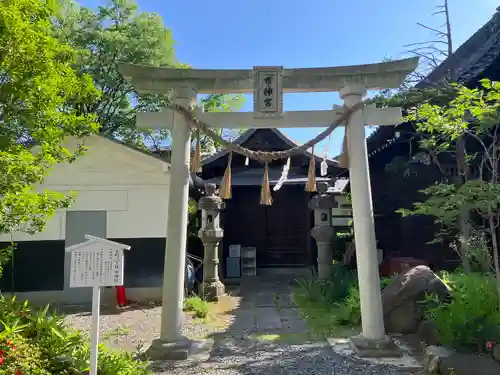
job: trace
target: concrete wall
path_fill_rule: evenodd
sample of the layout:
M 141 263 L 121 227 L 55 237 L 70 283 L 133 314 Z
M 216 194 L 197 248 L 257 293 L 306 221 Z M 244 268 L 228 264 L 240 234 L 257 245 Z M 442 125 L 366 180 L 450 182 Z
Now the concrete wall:
M 85 143 L 89 150 L 86 155 L 79 158 L 72 164 L 63 164 L 55 166 L 43 185 L 38 188 L 62 192 L 76 191 L 76 200 L 68 210 L 81 211 L 107 211 L 107 238 L 149 238 L 166 236 L 167 220 L 168 192 L 170 176 L 167 164 L 152 157 L 100 137 L 87 138 Z M 33 236 L 21 232 L 12 234 L 15 241 L 65 240 L 65 232 L 66 210 L 60 210 L 48 223 L 46 230 Z M 1 235 L 0 242 L 9 241 L 9 235 Z M 77 142 L 68 142 L 69 147 L 73 147 Z
M 128 289 L 129 298 L 146 299 L 157 299 L 161 296 L 159 285 L 163 272 L 164 245 L 167 229 L 168 192 L 170 179 L 169 165 L 158 159 L 101 137 L 95 136 L 85 139 L 88 152 L 71 164 L 62 164 L 54 167 L 43 185 L 37 188 L 61 192 L 76 192 L 76 199 L 69 209 L 59 210 L 49 221 L 45 230 L 32 236 L 21 232 L 13 234 L 13 240 L 19 244 L 14 256 L 15 260 L 15 273 L 9 264 L 2 280 L 2 290 L 16 290 L 18 298 L 42 304 L 51 302 L 82 303 L 89 302 L 90 294 L 80 293 L 74 289 L 63 290 L 64 249 L 67 230 L 66 223 L 68 211 L 105 211 L 106 237 L 110 239 L 122 239 L 125 243 L 133 241 L 135 245 L 126 255 L 126 280 L 124 285 L 131 284 L 138 287 Z M 142 273 L 146 271 L 155 282 L 144 283 Z M 71 140 L 66 143 L 68 148 L 76 147 L 77 141 Z M 0 238 L 0 243 L 8 242 L 10 237 L 3 234 Z M 36 284 L 43 284 L 42 279 L 50 290 L 38 288 Z M 55 267 L 56 272 L 46 274 L 50 267 Z M 150 268 L 149 259 L 156 267 Z M 112 296 L 112 291 L 106 293 Z

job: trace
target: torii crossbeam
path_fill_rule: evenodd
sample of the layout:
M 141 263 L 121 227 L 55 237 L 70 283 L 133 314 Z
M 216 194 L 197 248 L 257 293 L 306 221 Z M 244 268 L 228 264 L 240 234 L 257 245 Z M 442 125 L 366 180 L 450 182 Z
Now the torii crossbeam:
M 128 65 L 121 65 L 119 69 L 122 75 L 130 81 L 138 92 L 165 94 L 174 89 L 174 103 L 186 108 L 194 104 L 198 93 L 254 93 L 254 113 L 197 113 L 201 120 L 215 127 L 232 128 L 244 127 L 250 128 L 323 127 L 331 125 L 343 110 L 335 107 L 332 111 L 303 111 L 283 112 L 283 92 L 321 92 L 338 91 L 346 106 L 351 108 L 359 104 L 368 90 L 398 88 L 418 64 L 418 57 L 375 64 L 324 68 L 286 69 L 279 67 L 258 67 L 251 70 L 207 70 L 162 68 Z M 362 336 L 350 340 L 360 353 L 364 350 L 378 351 L 386 356 L 392 344 L 385 335 L 382 310 L 367 151 L 364 125 L 395 125 L 401 122 L 401 109 L 364 107 L 350 115 L 347 126 L 347 145 L 349 150 L 349 168 L 362 320 Z M 159 359 L 168 357 L 168 351 L 174 348 L 179 356 L 181 336 L 185 257 L 187 230 L 190 151 L 190 128 L 186 118 L 181 114 L 168 110 L 157 113 L 142 113 L 138 115 L 139 127 L 169 127 L 172 131 L 171 184 L 169 194 L 167 241 L 163 288 L 162 318 L 160 339 L 153 343 L 149 355 Z
M 215 128 L 223 128 L 227 129 L 242 128 L 255 128 L 259 129 L 266 128 L 280 128 L 327 127 L 341 117 L 344 112 L 343 108 L 334 106 L 332 110 L 300 111 L 292 111 L 284 112 L 283 117 L 271 120 L 264 118 L 254 118 L 254 112 L 212 112 L 204 113 L 199 107 L 195 112 L 195 117 L 204 122 L 211 125 Z M 164 128 L 172 130 L 175 123 L 175 118 L 182 115 L 171 109 L 165 109 L 159 112 L 139 112 L 137 115 L 137 123 L 138 127 L 147 129 Z M 364 123 L 368 125 L 376 126 L 395 125 L 401 123 L 401 109 L 395 107 L 377 108 L 374 105 L 365 107 L 364 114 Z

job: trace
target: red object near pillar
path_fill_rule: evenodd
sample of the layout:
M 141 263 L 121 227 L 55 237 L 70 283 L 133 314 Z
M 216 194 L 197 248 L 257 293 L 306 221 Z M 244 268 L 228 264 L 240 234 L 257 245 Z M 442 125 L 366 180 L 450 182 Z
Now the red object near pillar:
M 116 289 L 116 304 L 119 306 L 126 306 L 128 303 L 124 286 L 117 286 Z

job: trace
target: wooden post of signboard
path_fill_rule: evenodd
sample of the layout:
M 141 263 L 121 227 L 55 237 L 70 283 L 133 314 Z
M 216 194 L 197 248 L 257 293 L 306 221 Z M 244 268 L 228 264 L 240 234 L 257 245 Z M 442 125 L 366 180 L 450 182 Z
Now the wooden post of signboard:
M 92 316 L 91 339 L 90 375 L 97 375 L 97 369 L 99 334 L 100 302 L 100 288 L 108 286 L 118 286 L 123 285 L 124 277 L 124 250 L 130 250 L 130 246 L 86 234 L 84 242 L 66 248 L 66 251 L 71 253 L 70 284 L 70 288 L 92 287 Z

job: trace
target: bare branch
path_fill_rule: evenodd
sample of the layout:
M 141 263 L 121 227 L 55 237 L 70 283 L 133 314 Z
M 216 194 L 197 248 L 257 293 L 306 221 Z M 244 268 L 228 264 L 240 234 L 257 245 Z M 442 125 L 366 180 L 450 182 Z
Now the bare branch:
M 434 53 L 436 53 L 445 57 L 449 56 L 448 55 L 447 52 L 439 49 L 439 48 L 432 46 L 424 46 L 416 48 L 415 48 L 410 51 L 421 51 L 422 54 L 422 52 L 423 51 L 428 50 L 434 51 Z M 433 53 L 429 51 L 427 52 L 423 52 L 424 53 L 432 54 L 430 53 Z
M 421 53 L 415 50 L 409 50 L 408 52 L 421 57 L 429 62 L 434 66 L 432 67 L 437 67 L 440 63 L 440 62 L 434 55 L 430 54 Z
M 439 43 L 446 44 L 446 42 L 442 40 L 430 40 L 432 41 L 419 42 L 403 45 L 403 47 L 409 47 L 419 45 L 421 45 L 433 43 Z
M 494 163 L 490 156 L 488 151 L 489 147 L 485 145 L 484 141 L 477 135 L 473 132 L 469 130 L 465 130 L 465 134 L 466 133 L 477 141 L 483 148 L 485 153 L 484 154 L 487 158 L 491 166 L 494 166 Z
M 418 23 L 416 24 L 424 28 L 434 32 L 438 35 L 440 35 L 444 37 L 446 36 L 446 33 L 437 29 L 427 26 L 421 23 Z

